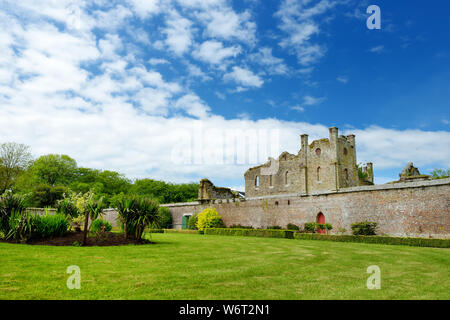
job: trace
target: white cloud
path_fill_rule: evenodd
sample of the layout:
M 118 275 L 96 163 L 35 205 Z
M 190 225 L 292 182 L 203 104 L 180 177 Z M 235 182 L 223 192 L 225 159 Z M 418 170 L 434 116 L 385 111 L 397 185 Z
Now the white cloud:
M 222 63 L 222 61 L 228 58 L 232 57 L 236 57 L 241 51 L 240 46 L 224 47 L 222 43 L 218 41 L 210 40 L 202 43 L 193 53 L 193 55 L 196 59 L 216 65 Z
M 299 105 L 295 105 L 297 106 L 292 106 L 290 109 L 300 112 L 304 112 L 304 108 L 301 106 Z
M 349 80 L 348 77 L 344 76 L 339 76 L 335 79 L 338 81 L 345 84 L 348 83 Z
M 280 43 L 282 47 L 294 50 L 301 65 L 307 66 L 316 62 L 326 53 L 326 46 L 315 43 L 311 43 L 312 37 L 320 33 L 319 23 L 315 19 L 340 3 L 340 1 L 321 0 L 320 2 L 312 4 L 310 0 L 284 0 L 281 4 L 279 10 L 274 14 L 281 19 L 280 29 L 284 31 L 287 35 Z
M 234 66 L 231 72 L 225 74 L 224 76 L 224 80 L 229 81 L 231 81 L 230 80 L 247 87 L 256 87 L 258 88 L 262 86 L 264 82 L 260 77 L 256 75 L 250 70 L 246 69 L 236 66 Z
M 178 99 L 175 105 L 178 108 L 183 110 L 187 112 L 187 114 L 200 118 L 206 118 L 210 109 L 210 107 L 196 95 L 194 94 L 187 94 L 182 97 Z
M 183 17 L 175 10 L 171 10 L 169 15 L 166 21 L 167 27 L 162 31 L 166 36 L 165 43 L 169 48 L 171 50 L 178 55 L 182 55 L 189 49 L 193 42 L 192 37 L 193 37 L 192 30 L 192 23 L 190 20 Z
M 324 97 L 316 97 L 318 98 L 311 96 L 308 95 L 303 97 L 303 104 L 309 106 L 317 105 L 321 103 L 327 99 Z
M 284 75 L 288 73 L 288 66 L 284 63 L 283 59 L 272 56 L 272 49 L 267 47 L 262 47 L 255 53 L 250 55 L 250 59 L 261 65 L 266 67 L 269 74 L 276 75 Z
M 381 53 L 385 51 L 385 49 L 384 45 L 378 45 L 380 46 L 376 46 L 369 49 L 370 52 L 375 53 Z
M 190 77 L 196 78 L 200 78 L 203 81 L 209 81 L 213 79 L 213 78 L 209 76 L 204 72 L 197 66 L 193 64 L 188 63 L 187 66 L 188 73 Z
M 133 9 L 133 10 L 139 17 L 144 19 L 147 18 L 152 15 L 155 14 L 159 13 L 161 9 L 160 6 L 162 5 L 159 0 L 128 0 L 128 2 L 132 5 Z
M 169 61 L 165 60 L 167 59 L 156 58 L 153 58 L 149 59 L 149 64 L 153 65 L 168 64 L 169 64 Z

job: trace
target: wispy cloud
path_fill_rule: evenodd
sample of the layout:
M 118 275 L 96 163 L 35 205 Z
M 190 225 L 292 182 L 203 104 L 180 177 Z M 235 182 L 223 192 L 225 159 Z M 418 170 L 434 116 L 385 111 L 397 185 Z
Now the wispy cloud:
M 385 48 L 384 45 L 379 45 L 374 47 L 373 47 L 369 49 L 369 52 L 375 53 L 379 54 L 385 52 Z
M 348 77 L 344 76 L 338 76 L 336 79 L 337 81 L 345 84 L 348 83 L 349 80 Z

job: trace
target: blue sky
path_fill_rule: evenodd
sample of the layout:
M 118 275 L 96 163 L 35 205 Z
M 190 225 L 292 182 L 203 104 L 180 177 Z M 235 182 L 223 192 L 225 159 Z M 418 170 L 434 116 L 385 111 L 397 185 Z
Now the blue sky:
M 36 157 L 48 153 L 65 153 L 75 158 L 79 165 L 121 171 L 131 178 L 147 177 L 176 182 L 197 181 L 206 176 L 218 185 L 242 189 L 245 170 L 284 150 L 295 153 L 299 150 L 299 134 L 308 133 L 311 140 L 328 136 L 327 127 L 337 126 L 343 134 L 356 133 L 358 162 L 373 161 L 376 183 L 395 180 L 404 165 L 412 160 L 424 174 L 436 167 L 450 168 L 450 78 L 449 3 L 441 1 L 431 5 L 421 1 L 285 0 L 281 1 L 167 0 L 78 1 L 74 0 L 12 1 L 3 0 L 0 6 L 0 141 L 15 141 L 30 145 Z M 259 147 L 257 159 L 237 161 L 239 138 L 253 134 L 256 140 L 248 142 L 246 152 L 253 153 L 252 144 L 272 144 L 267 153 Z M 381 12 L 381 30 L 369 30 L 366 25 L 368 5 L 379 5 Z M 231 147 L 227 143 L 230 134 L 235 136 Z

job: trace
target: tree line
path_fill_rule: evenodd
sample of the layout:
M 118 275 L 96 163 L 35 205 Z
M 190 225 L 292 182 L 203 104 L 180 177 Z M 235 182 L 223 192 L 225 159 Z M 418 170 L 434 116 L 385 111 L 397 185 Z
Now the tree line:
M 175 184 L 151 179 L 139 179 L 132 181 L 122 174 L 116 171 L 79 167 L 76 160 L 67 155 L 51 154 L 44 155 L 34 159 L 31 153 L 31 148 L 27 145 L 11 142 L 0 144 L 0 195 L 9 190 L 13 192 L 25 196 L 28 207 L 52 207 L 69 192 L 84 193 L 91 191 L 98 197 L 102 197 L 108 206 L 124 195 L 138 195 L 152 198 L 161 203 L 187 202 L 196 200 L 198 195 L 198 183 Z

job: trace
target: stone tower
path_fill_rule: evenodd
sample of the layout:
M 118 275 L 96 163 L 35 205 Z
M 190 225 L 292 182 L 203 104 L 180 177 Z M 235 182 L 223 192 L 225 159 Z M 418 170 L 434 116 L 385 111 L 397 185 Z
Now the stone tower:
M 245 175 L 245 187 L 246 197 L 253 197 L 269 195 L 296 193 L 308 194 L 320 191 L 336 191 L 343 188 L 356 186 L 360 185 L 358 175 L 356 156 L 355 135 L 339 136 L 337 127 L 330 127 L 329 132 L 329 138 L 318 139 L 308 145 L 308 135 L 302 134 L 300 139 L 301 147 L 297 155 L 284 152 L 276 159 L 271 159 L 265 164 L 248 169 Z M 369 178 L 373 180 L 373 175 Z

